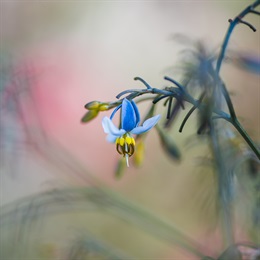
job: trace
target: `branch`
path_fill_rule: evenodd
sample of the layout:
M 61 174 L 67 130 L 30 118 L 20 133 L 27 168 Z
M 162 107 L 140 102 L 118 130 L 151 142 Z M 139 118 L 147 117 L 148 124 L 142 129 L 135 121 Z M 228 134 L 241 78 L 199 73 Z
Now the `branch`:
M 236 25 L 241 22 L 242 18 L 251 12 L 252 13 L 257 6 L 260 5 L 260 0 L 257 0 L 246 8 L 233 20 L 229 19 L 230 24 L 227 32 L 224 39 L 221 50 L 220 54 L 217 61 L 216 70 L 217 74 L 219 74 L 222 63 L 223 62 L 227 47 L 230 37 Z

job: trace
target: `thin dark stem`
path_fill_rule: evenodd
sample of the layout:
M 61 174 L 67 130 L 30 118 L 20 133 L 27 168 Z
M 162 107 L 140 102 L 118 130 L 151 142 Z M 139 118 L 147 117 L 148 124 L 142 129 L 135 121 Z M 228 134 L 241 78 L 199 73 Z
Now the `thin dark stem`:
M 259 150 L 254 143 L 250 137 L 247 133 L 243 128 L 239 122 L 238 120 L 232 120 L 232 122 L 231 122 L 233 125 L 241 135 L 253 151 L 259 160 L 260 160 L 260 152 Z
M 165 98 L 170 97 L 167 95 L 162 95 L 164 96 L 160 96 L 154 99 L 152 103 L 155 104 Z
M 197 106 L 194 105 L 188 112 L 185 117 L 183 121 L 182 122 L 181 127 L 180 125 L 179 132 L 181 133 L 187 121 L 193 112 L 196 110 Z M 203 99 L 205 95 L 205 92 L 203 92 L 200 97 L 198 101 L 199 101 L 200 104 Z
M 223 94 L 227 103 L 228 108 L 230 113 L 231 118 L 235 120 L 237 117 L 234 109 L 233 104 L 231 100 L 230 96 L 224 83 L 221 83 L 221 86 Z
M 167 117 L 165 118 L 169 119 L 170 117 L 171 112 L 172 102 L 173 98 L 170 98 L 169 101 L 167 113 Z
M 257 0 L 246 8 L 233 20 L 229 20 L 230 22 L 230 24 L 226 34 L 222 45 L 220 54 L 217 61 L 216 70 L 217 74 L 219 74 L 222 63 L 223 62 L 227 47 L 232 33 L 235 27 L 241 20 L 244 16 L 251 12 L 260 4 L 260 0 Z
M 220 79 L 219 78 L 220 69 L 223 62 L 228 44 L 232 33 L 236 25 L 240 23 L 243 23 L 247 25 L 252 29 L 254 30 L 256 28 L 252 27 L 252 25 L 247 23 L 247 22 L 242 21 L 242 18 L 252 11 L 255 8 L 260 4 L 260 0 L 257 0 L 246 8 L 237 16 L 236 16 L 234 20 L 230 19 L 229 20 L 230 24 L 224 39 L 222 46 L 221 51 L 218 58 L 216 68 L 216 78 Z M 228 106 L 231 117 L 232 117 L 234 121 L 236 118 L 235 112 L 228 92 L 224 84 L 219 84 L 220 87 L 225 99 Z
M 221 80 L 219 76 L 221 66 L 223 62 L 227 47 L 232 33 L 236 25 L 242 22 L 243 23 L 247 25 L 252 29 L 255 29 L 254 27 L 252 28 L 251 24 L 249 24 L 246 22 L 242 21 L 243 17 L 247 15 L 247 14 L 251 12 L 255 13 L 254 9 L 259 5 L 260 5 L 260 0 L 257 0 L 252 4 L 247 7 L 237 16 L 236 16 L 234 20 L 229 20 L 230 24 L 223 42 L 222 46 L 221 51 L 218 58 L 215 72 L 216 72 L 215 78 L 219 85 L 226 101 L 230 114 L 231 118 L 231 122 L 237 130 L 245 140 L 254 152 L 259 159 L 260 159 L 260 153 L 256 146 L 255 147 L 254 143 L 246 132 L 240 124 L 238 120 L 229 94 L 227 90 L 225 85 Z
M 256 32 L 256 28 L 251 24 L 243 20 L 240 20 L 240 23 L 244 24 L 250 28 L 253 32 Z
M 187 121 L 191 115 L 196 109 L 198 107 L 194 106 L 188 111 L 188 112 L 185 117 L 183 121 L 182 122 L 181 127 L 180 125 L 179 132 L 181 133 Z
M 173 79 L 166 76 L 165 75 L 164 79 L 171 82 L 177 86 L 183 93 L 185 92 L 185 88 L 178 82 Z
M 254 10 L 250 10 L 250 13 L 257 14 L 255 15 L 260 15 L 260 12 Z
M 138 80 L 142 82 L 147 88 L 148 89 L 153 89 L 151 87 L 146 81 L 139 77 L 135 77 L 134 80 Z
M 118 95 L 115 97 L 119 99 L 120 98 L 124 95 L 130 93 L 135 94 L 135 97 L 139 96 L 143 94 L 149 94 L 147 93 L 155 94 L 159 94 L 169 96 L 173 96 L 175 97 L 176 95 L 177 94 L 172 91 L 164 90 L 162 89 L 153 88 L 149 89 L 132 89 L 126 90 L 118 94 Z

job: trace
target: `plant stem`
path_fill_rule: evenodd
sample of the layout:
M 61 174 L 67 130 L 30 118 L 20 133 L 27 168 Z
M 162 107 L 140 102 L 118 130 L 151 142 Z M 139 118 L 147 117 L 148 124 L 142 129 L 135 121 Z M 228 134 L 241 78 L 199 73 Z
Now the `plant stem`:
M 220 69 L 225 55 L 229 40 L 231 36 L 232 32 L 236 25 L 240 22 L 243 17 L 249 13 L 259 5 L 260 5 L 260 0 L 257 0 L 252 4 L 247 7 L 233 20 L 229 20 L 230 22 L 230 24 L 224 39 L 219 57 L 218 58 L 216 68 L 217 75 L 219 75 Z
M 232 121 L 233 126 L 234 126 L 244 139 L 253 151 L 259 160 L 260 160 L 260 152 L 259 150 L 250 137 L 247 133 L 243 128 L 237 119 L 236 119 Z
M 221 82 L 221 80 L 219 76 L 220 71 L 225 55 L 230 38 L 235 26 L 241 22 L 244 16 L 251 12 L 252 13 L 255 8 L 259 5 L 260 5 L 260 0 L 257 0 L 252 4 L 245 8 L 240 14 L 236 16 L 234 20 L 229 20 L 230 24 L 225 36 L 222 46 L 221 51 L 218 58 L 215 72 L 216 72 L 215 78 L 216 78 L 219 83 L 218 85 L 219 85 L 226 101 L 230 114 L 232 121 L 232 123 L 237 130 L 245 140 L 254 152 L 258 158 L 259 160 L 260 158 L 260 153 L 258 148 L 257 148 L 252 140 L 247 133 L 240 124 L 238 120 L 229 94 L 227 90 L 225 85 Z

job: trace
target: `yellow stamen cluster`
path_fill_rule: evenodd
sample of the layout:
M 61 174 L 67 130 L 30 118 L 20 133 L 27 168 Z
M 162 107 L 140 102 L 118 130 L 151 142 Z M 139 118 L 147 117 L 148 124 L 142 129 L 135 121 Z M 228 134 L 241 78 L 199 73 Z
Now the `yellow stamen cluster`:
M 135 150 L 135 141 L 133 137 L 132 138 L 129 134 L 125 134 L 122 136 L 117 138 L 116 141 L 116 148 L 119 154 L 123 154 L 123 156 L 132 156 Z

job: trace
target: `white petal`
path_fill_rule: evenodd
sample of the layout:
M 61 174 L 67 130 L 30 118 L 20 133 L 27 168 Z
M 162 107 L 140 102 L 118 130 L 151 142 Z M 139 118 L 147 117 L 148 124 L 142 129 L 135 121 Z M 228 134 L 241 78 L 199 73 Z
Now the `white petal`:
M 144 133 L 148 131 L 153 127 L 156 125 L 159 120 L 161 116 L 160 115 L 156 115 L 158 116 L 155 116 L 146 120 L 143 124 L 143 126 L 140 126 L 135 128 L 130 132 L 133 134 L 140 134 Z
M 116 136 L 120 136 L 124 134 L 126 131 L 122 129 L 118 129 L 114 124 L 108 117 L 104 117 L 102 121 L 102 125 L 105 133 Z
M 106 139 L 108 142 L 115 143 L 115 142 L 118 137 L 118 136 L 113 135 L 109 134 L 110 135 L 107 135 Z

